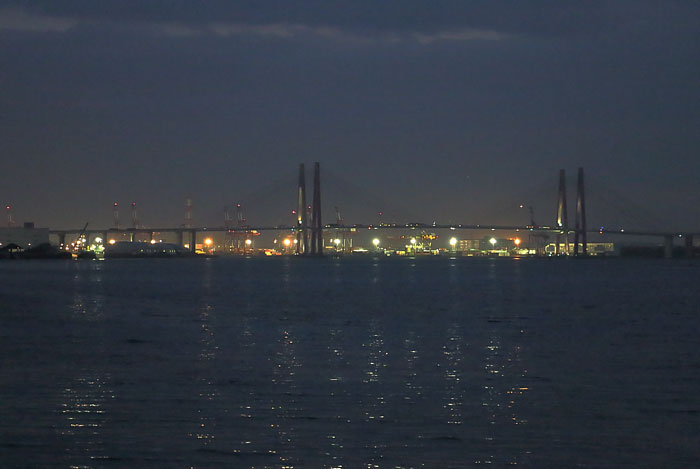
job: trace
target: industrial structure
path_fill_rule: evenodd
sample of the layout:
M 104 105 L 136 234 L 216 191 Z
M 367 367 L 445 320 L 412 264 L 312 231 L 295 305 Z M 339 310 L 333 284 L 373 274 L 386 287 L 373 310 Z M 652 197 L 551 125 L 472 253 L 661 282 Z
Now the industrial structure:
M 662 232 L 622 229 L 602 229 L 590 231 L 587 227 L 583 168 L 578 168 L 576 195 L 575 222 L 573 230 L 569 227 L 567 208 L 566 176 L 564 168 L 559 171 L 559 183 L 555 224 L 551 226 L 535 224 L 532 207 L 528 207 L 530 214 L 530 225 L 443 224 L 433 223 L 392 224 L 381 222 L 381 210 L 378 223 L 345 225 L 337 206 L 335 223 L 323 225 L 321 217 L 321 194 L 320 165 L 317 161 L 314 165 L 312 203 L 307 206 L 305 165 L 299 165 L 294 224 L 287 225 L 265 226 L 250 226 L 245 221 L 240 204 L 236 204 L 236 225 L 232 223 L 230 210 L 225 208 L 223 225 L 211 227 L 195 225 L 192 220 L 192 200 L 188 197 L 185 203 L 185 221 L 182 226 L 146 228 L 139 222 L 136 201 L 131 204 L 131 227 L 125 229 L 120 226 L 118 204 L 113 205 L 113 224 L 112 228 L 84 230 L 85 238 L 100 237 L 105 240 L 119 240 L 159 242 L 159 236 L 169 233 L 175 236 L 175 244 L 185 247 L 193 253 L 200 249 L 213 250 L 212 235 L 218 233 L 223 234 L 226 240 L 224 251 L 243 254 L 250 253 L 253 248 L 251 241 L 265 231 L 288 232 L 288 236 L 275 238 L 277 252 L 294 253 L 301 256 L 319 256 L 326 252 L 357 251 L 361 249 L 352 245 L 352 236 L 368 230 L 380 230 L 385 233 L 393 231 L 420 231 L 419 235 L 408 237 L 417 239 L 415 244 L 425 245 L 424 237 L 440 230 L 463 231 L 469 230 L 526 233 L 537 241 L 535 252 L 545 255 L 566 256 L 584 256 L 609 251 L 608 246 L 596 246 L 594 253 L 589 250 L 588 233 L 611 234 L 628 237 L 658 237 L 662 239 L 665 258 L 673 256 L 675 239 L 684 240 L 685 255 L 692 256 L 694 251 L 693 241 L 698 232 Z M 56 237 L 60 246 L 65 246 L 80 229 L 51 230 L 50 234 Z M 463 240 L 455 239 L 449 252 L 464 252 L 462 248 Z M 417 246 L 407 245 L 407 252 L 418 253 Z M 376 252 L 385 247 L 377 237 Z M 14 224 L 8 205 L 8 225 Z M 554 244 L 546 242 L 550 235 L 557 239 Z M 399 243 L 402 237 L 392 237 Z M 573 233 L 573 247 L 570 241 Z M 386 239 L 393 238 L 387 234 Z

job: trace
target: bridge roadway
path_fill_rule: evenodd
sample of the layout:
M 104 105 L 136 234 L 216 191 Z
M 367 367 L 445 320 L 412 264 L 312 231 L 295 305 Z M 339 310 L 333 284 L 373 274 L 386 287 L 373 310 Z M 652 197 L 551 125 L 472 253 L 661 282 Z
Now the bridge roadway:
M 94 235 L 110 233 L 118 234 L 171 233 L 181 233 L 224 232 L 239 233 L 255 231 L 290 231 L 295 232 L 300 228 L 292 225 L 274 225 L 276 226 L 214 227 L 150 227 L 119 229 L 115 228 L 97 229 L 70 229 L 50 230 L 50 235 L 64 236 L 70 234 L 77 234 Z M 438 229 L 461 230 L 508 231 L 518 231 L 540 232 L 556 234 L 563 234 L 564 230 L 560 228 L 547 226 L 509 225 L 469 224 L 436 224 L 411 223 L 407 224 L 360 224 L 346 225 L 326 224 L 323 229 L 352 230 L 401 229 Z M 695 232 L 679 231 L 652 231 L 617 229 L 589 229 L 586 233 L 597 234 L 660 237 L 674 237 L 683 238 L 689 236 L 700 236 L 700 231 Z M 576 230 L 568 229 L 569 234 L 573 234 Z
M 106 238 L 111 235 L 120 235 L 129 234 L 131 241 L 135 239 L 136 234 L 148 234 L 152 240 L 154 233 L 176 233 L 178 245 L 184 245 L 185 234 L 189 234 L 190 248 L 194 252 L 196 241 L 197 233 L 212 233 L 223 232 L 236 233 L 272 231 L 287 231 L 296 232 L 299 227 L 288 225 L 279 225 L 275 226 L 250 226 L 233 228 L 224 226 L 212 227 L 191 227 L 137 228 L 119 229 L 115 228 L 82 230 L 78 229 L 50 230 L 50 234 L 58 236 L 60 245 L 66 244 L 66 236 L 70 234 L 101 235 Z M 343 231 L 358 230 L 406 230 L 427 229 L 468 230 L 530 232 L 534 232 L 554 234 L 564 234 L 563 228 L 545 226 L 472 224 L 436 224 L 411 223 L 407 224 L 363 224 L 343 225 L 331 224 L 325 225 L 323 229 L 335 229 Z M 658 237 L 663 238 L 665 257 L 672 257 L 675 238 L 684 238 L 687 257 L 692 255 L 694 237 L 700 236 L 700 232 L 665 232 L 620 229 L 586 230 L 589 234 L 599 234 L 631 236 Z M 568 229 L 569 234 L 575 233 L 575 230 Z

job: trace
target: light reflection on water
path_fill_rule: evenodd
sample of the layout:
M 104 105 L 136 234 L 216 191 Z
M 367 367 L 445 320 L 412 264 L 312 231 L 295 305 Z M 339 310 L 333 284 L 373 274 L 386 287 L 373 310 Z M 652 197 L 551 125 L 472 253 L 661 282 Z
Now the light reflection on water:
M 291 331 L 283 330 L 279 335 L 277 349 L 273 363 L 273 376 L 271 381 L 275 392 L 273 396 L 271 409 L 274 413 L 274 419 L 270 425 L 276 432 L 276 444 L 267 450 L 271 454 L 277 454 L 281 465 L 291 467 L 297 463 L 294 453 L 294 448 L 298 442 L 296 434 L 296 423 L 304 414 L 304 410 L 301 406 L 300 399 L 302 391 L 298 390 L 295 373 L 302 366 L 295 354 L 296 344 Z
M 388 354 L 385 348 L 382 330 L 375 319 L 369 319 L 369 335 L 363 345 L 367 358 L 367 362 L 364 368 L 361 388 L 359 392 L 360 396 L 360 404 L 362 411 L 364 423 L 363 428 L 369 435 L 378 434 L 382 431 L 379 426 L 385 418 L 385 401 L 383 381 L 387 366 L 386 360 Z M 366 448 L 369 454 L 369 458 L 365 465 L 370 467 L 380 462 L 386 446 L 379 437 L 368 442 Z
M 97 467 L 102 461 L 110 458 L 105 445 L 104 427 L 108 422 L 109 401 L 115 397 L 113 393 L 109 388 L 109 381 L 106 377 L 90 376 L 82 376 L 75 379 L 70 387 L 63 389 L 62 394 L 60 413 L 65 421 L 58 432 L 66 439 L 65 453 L 70 467 L 83 468 Z
M 202 447 L 206 448 L 215 441 L 220 409 L 216 406 L 219 393 L 216 384 L 217 380 L 215 362 L 218 349 L 214 332 L 213 317 L 214 313 L 212 305 L 204 304 L 199 311 L 200 330 L 201 336 L 200 340 L 201 348 L 197 360 L 197 367 L 199 376 L 197 380 L 199 390 L 196 400 L 199 404 L 197 411 L 198 416 L 197 427 L 190 435 L 200 441 Z
M 462 351 L 462 338 L 459 333 L 458 326 L 452 322 L 447 332 L 447 343 L 443 346 L 444 364 L 444 373 L 446 397 L 443 407 L 447 414 L 447 423 L 451 425 L 461 425 L 463 422 L 462 410 L 463 400 L 463 392 L 461 382 L 461 364 L 463 352 Z
M 687 429 L 697 428 L 700 386 L 683 367 L 699 361 L 688 324 L 695 324 L 693 270 L 666 271 L 670 300 L 676 309 L 661 322 L 646 277 L 639 275 L 640 265 L 604 264 L 614 271 L 606 275 L 594 265 L 499 260 L 429 259 L 285 259 L 273 260 L 241 259 L 63 264 L 4 264 L 0 269 L 29 269 L 30 275 L 0 274 L 11 299 L 0 317 L 1 394 L 0 447 L 10 465 L 49 466 L 54 459 L 76 467 L 101 467 L 108 462 L 126 466 L 228 467 L 461 467 L 478 464 L 507 465 L 595 465 L 602 461 L 633 462 L 640 449 L 657 444 L 652 440 L 640 445 L 631 429 L 640 423 L 664 425 L 666 435 L 649 461 L 671 446 L 679 461 L 691 461 L 697 447 Z M 596 296 L 596 303 L 570 286 L 584 283 L 600 292 L 616 281 L 627 290 L 638 288 L 633 296 Z M 51 292 L 21 299 L 15 292 L 29 287 L 21 281 L 31 279 L 33 290 Z M 652 407 L 654 402 L 672 402 L 673 415 Z M 629 388 L 646 395 L 630 402 Z M 622 337 L 644 337 L 646 342 L 626 342 Z M 601 440 L 597 432 L 602 426 L 611 440 Z M 561 279 L 573 271 L 580 279 Z M 624 281 L 634 271 L 636 283 Z M 676 369 L 657 365 L 676 362 Z

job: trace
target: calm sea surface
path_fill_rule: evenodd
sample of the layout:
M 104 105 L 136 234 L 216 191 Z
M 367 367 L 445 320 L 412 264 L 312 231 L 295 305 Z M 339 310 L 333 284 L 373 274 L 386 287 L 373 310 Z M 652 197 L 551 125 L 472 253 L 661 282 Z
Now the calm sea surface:
M 283 258 L 0 262 L 0 466 L 5 467 L 326 467 L 437 468 L 516 464 L 535 467 L 698 467 L 700 460 L 700 261 L 644 260 L 369 258 L 337 259 Z

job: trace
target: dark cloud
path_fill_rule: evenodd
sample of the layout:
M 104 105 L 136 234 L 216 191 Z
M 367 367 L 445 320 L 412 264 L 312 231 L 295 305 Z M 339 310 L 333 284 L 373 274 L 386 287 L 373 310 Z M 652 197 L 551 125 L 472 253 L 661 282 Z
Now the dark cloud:
M 256 0 L 231 2 L 227 0 L 148 2 L 137 0 L 107 0 L 96 2 L 77 0 L 4 2 L 7 8 L 19 9 L 29 14 L 82 22 L 114 22 L 164 24 L 182 32 L 211 26 L 249 28 L 288 25 L 311 29 L 328 28 L 355 34 L 372 34 L 413 33 L 431 35 L 471 30 L 496 32 L 505 34 L 562 35 L 612 34 L 621 29 L 662 30 L 671 26 L 674 31 L 688 30 L 697 31 L 697 19 L 700 7 L 696 2 L 678 0 L 663 2 L 643 0 L 608 2 L 589 1 L 565 2 L 555 0 L 523 3 L 510 1 L 467 2 L 460 0 L 425 1 L 411 0 L 357 0 L 352 2 L 324 0 L 297 2 L 278 0 L 261 2 Z

